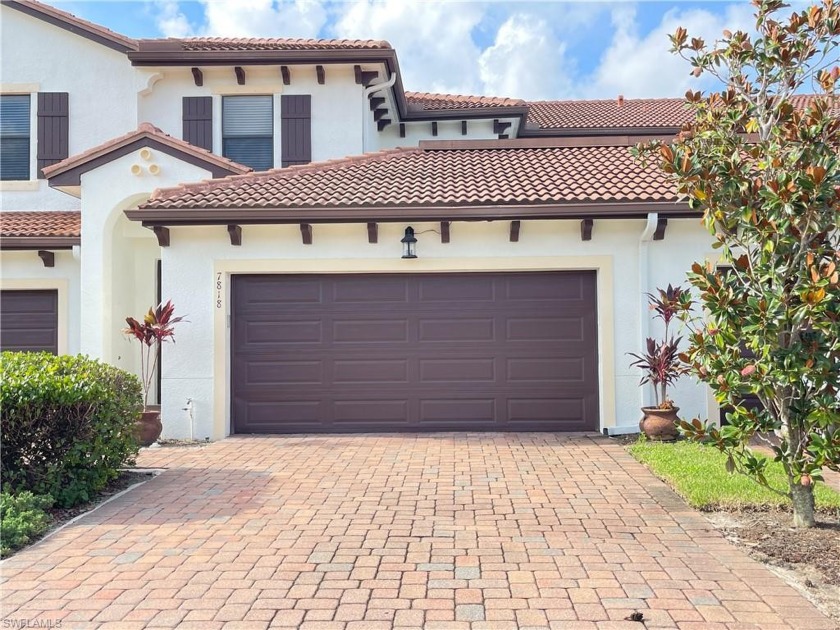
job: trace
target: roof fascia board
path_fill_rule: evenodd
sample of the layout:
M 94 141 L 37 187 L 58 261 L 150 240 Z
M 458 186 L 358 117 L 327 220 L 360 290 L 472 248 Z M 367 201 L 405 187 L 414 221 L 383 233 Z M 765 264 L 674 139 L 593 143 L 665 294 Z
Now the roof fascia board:
M 140 137 L 123 145 L 114 147 L 79 164 L 66 170 L 51 174 L 47 177 L 50 187 L 80 186 L 81 182 L 81 175 L 96 168 L 135 151 L 146 147 L 155 149 L 188 163 L 210 171 L 214 178 L 240 173 L 187 153 L 177 148 L 151 137 Z
M 9 237 L 0 237 L 0 250 L 32 250 L 45 249 L 50 250 L 69 249 L 81 243 L 80 237 L 40 237 L 36 236 L 24 237 Z
M 48 5 L 43 8 L 13 0 L 2 0 L 2 5 L 11 8 L 92 41 L 122 53 L 136 50 L 137 45 L 135 41 L 126 37 L 122 37 L 115 33 L 113 37 L 87 27 L 82 23 L 70 20 L 61 15 L 50 12 Z
M 607 136 L 627 135 L 634 136 L 676 136 L 682 128 L 673 126 L 649 127 L 638 127 L 616 126 L 615 127 L 549 128 L 538 129 L 525 127 L 519 133 L 519 138 L 538 137 L 566 137 Z
M 621 202 L 610 203 L 519 205 L 453 206 L 332 208 L 218 208 L 184 209 L 151 208 L 126 210 L 125 214 L 130 220 L 142 222 L 144 226 L 163 225 L 207 225 L 226 224 L 234 221 L 239 224 L 348 223 L 374 222 L 503 220 L 642 218 L 651 212 L 657 212 L 662 216 L 678 218 L 700 216 L 698 212 L 692 211 L 686 202 Z

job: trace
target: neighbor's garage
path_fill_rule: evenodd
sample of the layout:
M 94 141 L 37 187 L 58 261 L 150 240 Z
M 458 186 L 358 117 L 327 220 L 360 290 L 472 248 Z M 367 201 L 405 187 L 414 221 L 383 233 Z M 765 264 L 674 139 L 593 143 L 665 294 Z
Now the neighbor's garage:
M 440 430 L 495 431 L 591 431 L 599 428 L 596 293 L 596 272 L 541 272 L 402 275 L 238 275 L 232 280 L 232 433 L 373 432 Z
M 0 294 L 0 349 L 7 351 L 44 351 L 58 354 L 58 292 L 54 290 L 2 290 Z

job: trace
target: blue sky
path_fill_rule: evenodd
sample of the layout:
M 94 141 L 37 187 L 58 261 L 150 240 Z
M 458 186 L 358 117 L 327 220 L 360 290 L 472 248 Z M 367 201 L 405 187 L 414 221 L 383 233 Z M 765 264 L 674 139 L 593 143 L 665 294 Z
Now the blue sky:
M 752 9 L 748 1 L 561 2 L 436 0 L 213 0 L 188 1 L 166 0 L 129 1 L 49 0 L 63 9 L 132 37 L 198 36 L 333 37 L 387 39 L 397 48 L 407 90 L 483 94 L 538 99 L 640 97 L 681 96 L 688 87 L 705 87 L 689 77 L 689 65 L 668 53 L 667 35 L 678 26 L 686 26 L 690 32 L 713 40 L 724 29 L 750 28 Z

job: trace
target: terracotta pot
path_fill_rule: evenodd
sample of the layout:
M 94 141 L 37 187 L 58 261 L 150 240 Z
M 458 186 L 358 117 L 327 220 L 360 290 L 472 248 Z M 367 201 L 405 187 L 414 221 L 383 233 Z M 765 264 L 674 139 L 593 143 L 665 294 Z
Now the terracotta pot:
M 648 439 L 662 441 L 674 441 L 678 436 L 677 423 L 679 419 L 678 416 L 679 407 L 674 407 L 670 409 L 662 409 L 655 407 L 643 407 L 641 410 L 644 415 L 639 424 L 640 429 Z
M 141 446 L 147 447 L 155 443 L 160 436 L 162 431 L 162 423 L 160 417 L 160 406 L 149 406 L 145 408 L 137 422 L 137 435 Z

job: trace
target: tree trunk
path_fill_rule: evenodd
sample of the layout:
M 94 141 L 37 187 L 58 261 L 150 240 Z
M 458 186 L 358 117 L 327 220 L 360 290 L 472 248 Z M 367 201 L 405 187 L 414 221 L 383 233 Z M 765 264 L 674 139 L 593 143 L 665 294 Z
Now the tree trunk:
M 795 527 L 802 528 L 809 528 L 815 526 L 813 485 L 804 486 L 791 480 L 790 483 L 791 497 L 793 505 L 793 522 Z

